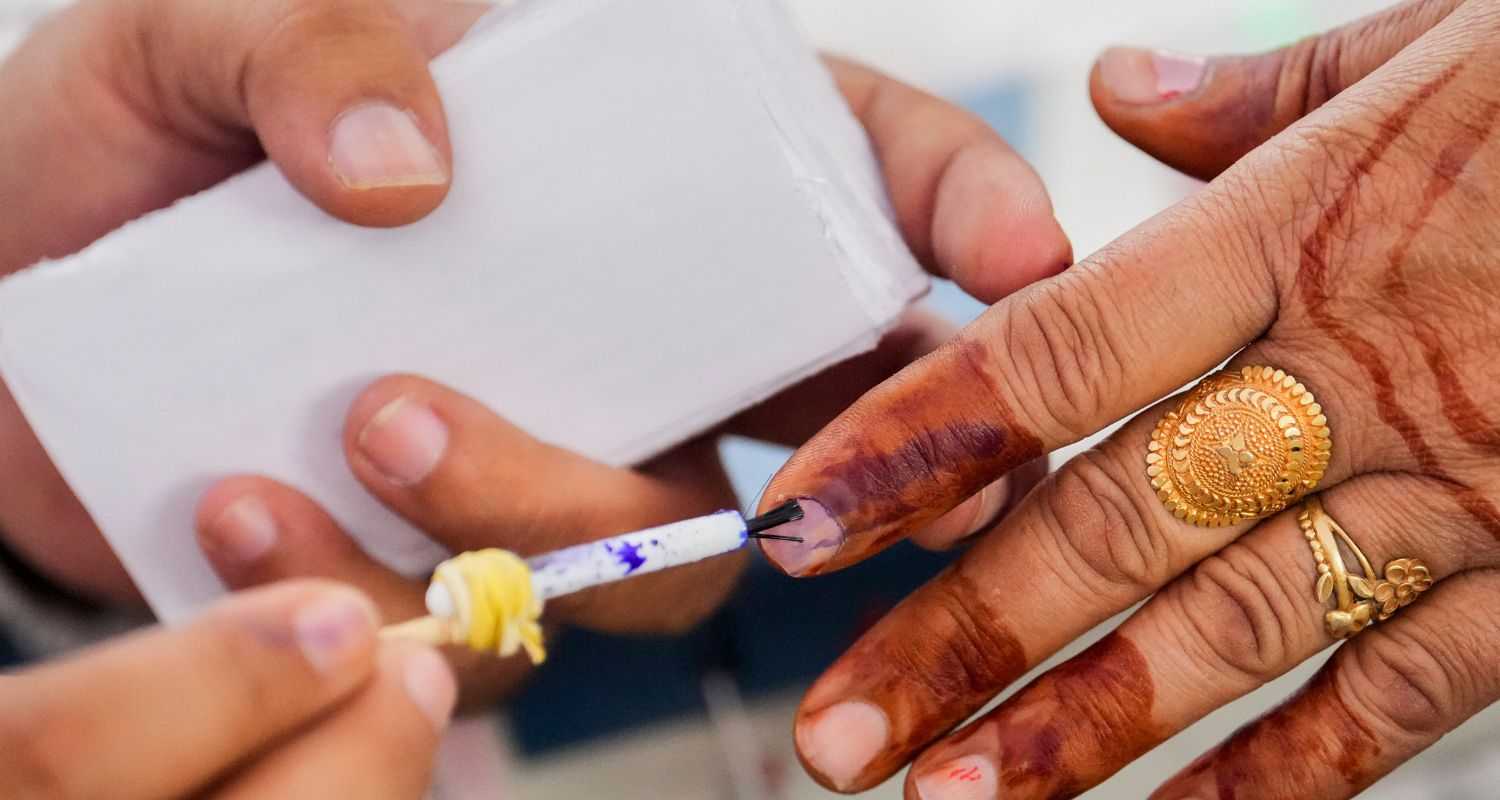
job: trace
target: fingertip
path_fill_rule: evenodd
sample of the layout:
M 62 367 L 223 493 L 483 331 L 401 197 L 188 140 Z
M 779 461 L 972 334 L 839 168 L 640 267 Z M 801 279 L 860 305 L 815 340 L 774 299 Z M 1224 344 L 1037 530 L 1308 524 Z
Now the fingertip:
M 435 210 L 448 195 L 451 175 L 451 156 L 440 108 L 422 113 L 386 100 L 360 98 L 340 111 L 312 144 L 265 137 L 267 153 L 300 192 L 328 214 L 346 222 L 367 227 L 386 228 L 415 223 Z
M 380 214 L 387 213 L 394 219 L 404 216 L 426 214 L 446 193 L 449 181 L 448 152 L 445 127 L 409 108 L 387 100 L 375 98 L 357 102 L 344 110 L 333 120 L 328 133 L 328 164 L 349 201 L 349 207 L 368 214 L 380 224 Z
M 957 155 L 939 189 L 933 221 L 933 244 L 935 257 L 962 289 L 984 302 L 992 303 L 1027 285 L 1060 272 L 1072 263 L 1072 244 L 1055 215 L 1049 194 L 1039 176 L 1020 156 L 995 139 L 968 148 Z
M 435 649 L 429 646 L 411 642 L 388 642 L 383 644 L 380 656 L 380 667 L 382 674 L 390 677 L 402 688 L 407 698 L 431 724 L 435 733 L 441 733 L 449 726 L 458 698 L 458 686 L 455 674 L 445 658 Z
M 1280 51 L 1265 56 L 1204 58 L 1159 50 L 1114 46 L 1100 55 L 1090 72 L 1089 89 L 1091 100 L 1102 121 L 1121 138 L 1161 162 L 1191 176 L 1205 180 L 1213 178 L 1288 123 L 1276 109 Z
M 352 453 L 357 446 L 360 435 L 381 412 L 387 409 L 395 402 L 403 398 L 423 398 L 439 386 L 420 376 L 409 374 L 393 374 L 379 378 L 361 390 L 352 403 L 346 415 L 343 436 Z
M 1107 99 L 1110 106 L 1152 106 L 1191 98 L 1206 84 L 1211 62 L 1204 57 L 1163 50 L 1151 50 L 1116 45 L 1105 50 L 1096 61 L 1090 79 L 1097 88 L 1096 97 Z
M 200 499 L 195 514 L 195 530 L 200 548 L 218 574 L 232 587 L 242 586 L 243 573 L 268 557 L 280 542 L 283 526 L 266 498 L 267 479 L 251 476 L 238 476 L 223 480 L 209 489 Z
M 844 528 L 822 503 L 810 497 L 794 498 L 803 511 L 801 518 L 777 527 L 774 533 L 791 539 L 760 540 L 761 551 L 767 561 L 790 577 L 809 577 L 815 575 L 836 556 L 847 539 Z M 780 503 L 764 503 L 760 513 L 765 513 Z
M 211 526 L 212 522 L 230 505 L 244 495 L 259 490 L 266 479 L 249 475 L 238 475 L 219 480 L 201 495 L 196 506 L 194 516 L 195 526 L 200 533 Z
M 262 476 L 235 476 L 216 483 L 201 497 L 194 518 L 199 547 L 217 574 L 229 587 L 236 589 L 299 575 L 345 573 L 337 568 L 353 559 L 363 562 L 363 552 L 316 501 L 294 488 Z
M 453 158 L 442 104 L 427 66 L 428 54 L 423 52 L 407 21 L 382 0 L 346 0 L 312 7 L 292 23 L 279 24 L 253 52 L 242 78 L 247 113 L 267 155 L 300 192 L 333 217 L 364 226 L 389 227 L 415 222 L 434 210 L 448 193 Z

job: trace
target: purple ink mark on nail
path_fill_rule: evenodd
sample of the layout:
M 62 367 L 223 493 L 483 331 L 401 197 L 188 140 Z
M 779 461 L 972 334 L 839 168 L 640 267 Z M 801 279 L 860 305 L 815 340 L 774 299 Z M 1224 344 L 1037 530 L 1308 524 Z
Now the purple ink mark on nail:
M 820 501 L 800 496 L 798 502 L 803 511 L 803 517 L 778 527 L 776 534 L 799 537 L 801 541 L 762 541 L 762 550 L 769 560 L 789 575 L 800 576 L 812 573 L 833 558 L 844 543 L 845 535 L 841 525 Z
M 645 559 L 640 553 L 640 545 L 630 542 L 622 542 L 614 552 L 615 557 L 626 566 L 626 574 L 632 573 L 644 565 Z

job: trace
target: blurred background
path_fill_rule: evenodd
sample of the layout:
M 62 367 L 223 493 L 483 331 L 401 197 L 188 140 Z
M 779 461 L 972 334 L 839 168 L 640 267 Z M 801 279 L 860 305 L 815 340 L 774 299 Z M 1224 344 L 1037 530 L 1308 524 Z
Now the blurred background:
M 569 632 L 557 643 L 553 662 L 499 718 L 473 723 L 448 754 L 447 772 L 485 770 L 507 798 L 708 798 L 712 800 L 789 800 L 829 796 L 804 776 L 791 750 L 790 723 L 801 690 L 870 623 L 944 564 L 945 559 L 902 546 L 857 569 L 808 583 L 793 582 L 757 563 L 733 603 L 695 634 L 679 639 L 624 639 Z M 789 0 L 810 39 L 822 48 L 853 56 L 966 105 L 986 118 L 1031 160 L 1050 187 L 1057 212 L 1081 257 L 1197 188 L 1195 183 L 1156 164 L 1115 139 L 1094 116 L 1085 89 L 1090 62 L 1102 47 L 1127 42 L 1205 54 L 1272 47 L 1386 6 L 1381 0 L 1127 0 L 1106 4 L 1087 0 L 926 0 L 916 3 L 893 0 Z M 1500 712 L 1491 709 L 1365 795 L 1377 798 L 1494 798 L 1500 777 Z M 1087 795 L 1092 798 L 1141 797 L 1215 741 L 1292 691 L 1317 667 L 1313 662 L 1205 720 Z M 748 504 L 788 453 L 746 442 L 723 444 L 742 500 Z M 28 25 L 60 3 L 49 0 L 0 0 L 0 57 L 24 35 Z M 973 318 L 980 306 L 946 285 L 926 301 L 958 321 Z M 871 793 L 872 798 L 900 797 L 899 778 Z M 16 657 L 0 636 L 0 665 Z M 1101 634 L 1104 627 L 1059 656 L 1069 656 Z M 449 788 L 444 799 L 471 795 Z M 504 758 L 488 756 L 497 741 Z

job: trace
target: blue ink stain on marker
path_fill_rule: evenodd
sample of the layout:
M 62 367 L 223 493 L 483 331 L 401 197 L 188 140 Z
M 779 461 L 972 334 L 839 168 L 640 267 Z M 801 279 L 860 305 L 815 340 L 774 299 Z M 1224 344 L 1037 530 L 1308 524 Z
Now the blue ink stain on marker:
M 613 553 L 618 560 L 626 566 L 626 574 L 632 573 L 645 564 L 645 558 L 639 553 L 640 545 L 629 542 L 622 542 Z

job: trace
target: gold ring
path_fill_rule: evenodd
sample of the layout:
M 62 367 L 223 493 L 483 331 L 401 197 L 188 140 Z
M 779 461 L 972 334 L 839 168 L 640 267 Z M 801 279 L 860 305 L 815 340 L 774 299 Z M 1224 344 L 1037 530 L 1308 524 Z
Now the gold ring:
M 1299 525 L 1313 552 L 1318 574 L 1315 591 L 1318 601 L 1325 604 L 1332 598 L 1335 606 L 1325 612 L 1325 626 L 1331 636 L 1337 639 L 1350 638 L 1374 622 L 1386 620 L 1401 608 L 1410 604 L 1433 584 L 1430 569 L 1418 558 L 1402 558 L 1390 561 L 1379 574 L 1348 534 L 1324 509 L 1320 500 L 1314 497 L 1307 499 L 1298 517 Z M 1363 575 L 1351 575 L 1346 569 L 1340 543 L 1356 557 Z
M 1266 366 L 1248 366 L 1236 371 L 1224 371 L 1208 377 L 1191 390 L 1176 409 L 1167 413 L 1154 430 L 1146 459 L 1148 476 L 1158 497 L 1175 516 L 1198 526 L 1213 527 L 1266 517 L 1279 512 L 1314 490 L 1326 471 L 1333 446 L 1327 418 L 1309 390 L 1295 378 L 1281 370 Z

